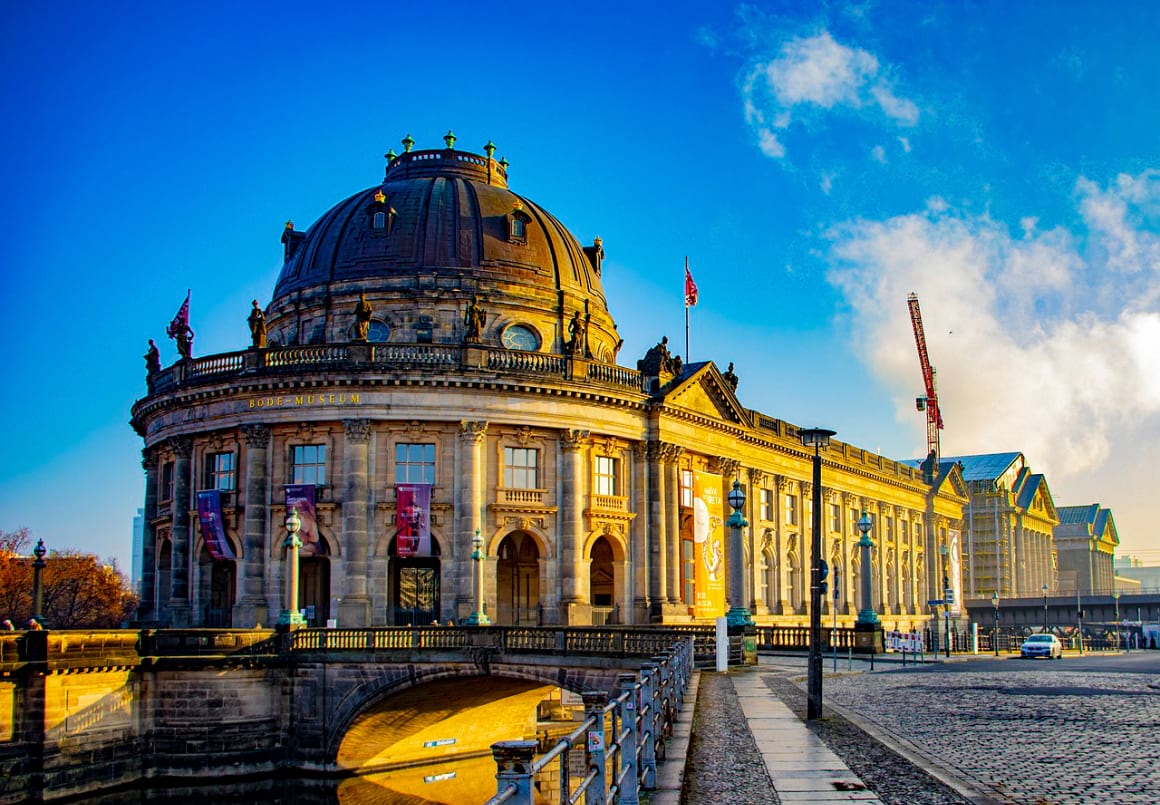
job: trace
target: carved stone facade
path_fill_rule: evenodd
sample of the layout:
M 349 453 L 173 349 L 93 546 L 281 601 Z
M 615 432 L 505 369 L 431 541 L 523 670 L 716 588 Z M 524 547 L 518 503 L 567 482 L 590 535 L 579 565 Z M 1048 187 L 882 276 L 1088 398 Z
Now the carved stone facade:
M 269 347 L 182 361 L 152 374 L 148 392 L 133 408 L 133 423 L 145 442 L 147 530 L 141 620 L 182 626 L 270 624 L 282 605 L 287 485 L 313 485 L 318 526 L 311 553 L 300 556 L 301 605 L 314 625 L 363 626 L 459 620 L 474 611 L 472 541 L 477 532 L 483 541 L 485 610 L 496 623 L 638 623 L 691 621 L 692 472 L 717 474 L 723 499 L 736 478 L 746 493 L 743 556 L 725 559 L 745 563 L 743 602 L 760 622 L 805 624 L 808 599 L 812 452 L 803 449 L 794 426 L 742 406 L 731 381 L 713 364 L 669 364 L 665 382 L 615 363 L 619 342 L 601 284 L 598 249 L 583 247 L 544 211 L 512 217 L 518 199 L 507 191 L 506 168 L 486 157 L 442 150 L 394 156 L 383 183 L 339 205 L 306 231 L 286 230 L 286 264 L 266 311 Z M 922 605 L 937 587 L 937 537 L 922 524 L 961 521 L 966 492 L 953 467 L 931 487 L 916 469 L 836 441 L 822 453 L 822 542 L 837 585 L 839 623 L 850 624 L 857 610 L 857 520 L 864 509 L 873 515 L 874 600 L 888 628 L 910 628 L 926 617 Z M 399 556 L 397 484 L 430 482 L 430 556 Z M 212 556 L 197 526 L 196 491 L 221 491 L 223 523 L 235 560 Z M 364 342 L 353 338 L 351 310 L 362 293 L 375 310 Z M 432 222 L 454 194 L 467 199 L 460 231 Z M 586 350 L 569 349 L 568 316 L 584 310 Z M 465 337 L 463 311 L 473 298 L 483 311 L 477 336 Z M 416 232 L 442 232 L 442 246 L 412 249 Z M 391 206 L 390 225 L 380 231 L 375 203 Z M 513 264 L 526 268 L 526 280 L 514 281 Z

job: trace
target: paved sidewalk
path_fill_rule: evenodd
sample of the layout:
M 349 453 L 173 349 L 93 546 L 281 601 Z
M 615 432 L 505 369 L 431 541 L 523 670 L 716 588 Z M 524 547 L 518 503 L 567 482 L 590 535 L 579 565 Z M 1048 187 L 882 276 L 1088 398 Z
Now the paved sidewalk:
M 842 803 L 855 802 L 881 805 L 880 800 L 832 751 L 797 718 L 784 703 L 772 696 L 756 669 L 732 669 L 730 674 L 749 730 L 756 742 L 781 803 Z

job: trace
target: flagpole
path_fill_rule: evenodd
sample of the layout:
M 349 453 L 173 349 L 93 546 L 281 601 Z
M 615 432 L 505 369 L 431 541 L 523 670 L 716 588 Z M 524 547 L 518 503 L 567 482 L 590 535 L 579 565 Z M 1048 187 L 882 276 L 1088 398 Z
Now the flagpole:
M 689 341 L 689 305 L 687 291 L 685 297 L 685 340 L 686 344 L 685 357 L 685 365 L 690 365 L 691 359 Z M 685 272 L 686 282 L 689 275 L 687 255 L 685 258 Z

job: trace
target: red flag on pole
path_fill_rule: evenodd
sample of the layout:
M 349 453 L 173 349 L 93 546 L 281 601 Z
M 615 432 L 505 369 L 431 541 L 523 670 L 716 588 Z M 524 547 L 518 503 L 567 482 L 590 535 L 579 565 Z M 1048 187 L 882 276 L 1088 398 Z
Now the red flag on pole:
M 686 308 L 697 305 L 698 300 L 698 290 L 686 262 L 685 273 L 685 304 Z
M 186 333 L 189 329 L 190 290 L 187 290 L 187 296 L 177 313 L 167 328 L 167 335 L 171 338 L 176 338 L 178 333 Z

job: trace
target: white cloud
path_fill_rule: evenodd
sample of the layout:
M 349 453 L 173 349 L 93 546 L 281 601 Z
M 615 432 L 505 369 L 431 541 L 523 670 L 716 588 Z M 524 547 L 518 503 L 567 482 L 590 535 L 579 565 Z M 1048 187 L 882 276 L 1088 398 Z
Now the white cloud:
M 897 139 L 905 153 L 910 153 L 911 149 L 911 145 L 908 137 L 899 136 Z
M 768 129 L 763 128 L 758 131 L 759 146 L 764 154 L 772 158 L 782 158 L 785 154 L 784 146 L 780 142 L 775 134 Z
M 897 94 L 885 70 L 876 56 L 868 51 L 837 42 L 827 30 L 813 36 L 793 38 L 783 44 L 775 58 L 753 64 L 741 85 L 746 119 L 761 139 L 762 131 L 768 131 L 765 121 L 773 118 L 775 128 L 785 129 L 795 118 L 840 110 L 867 115 L 872 119 L 884 118 L 892 125 L 914 126 L 919 120 L 919 109 L 914 102 Z M 909 142 L 904 140 L 904 149 L 909 151 Z
M 1016 236 L 990 217 L 955 214 L 941 199 L 931 199 L 925 212 L 876 221 L 854 221 L 831 230 L 831 281 L 859 313 L 853 320 L 855 347 L 884 384 L 897 390 L 898 421 L 913 424 L 917 456 L 924 441 L 922 422 L 913 412 L 913 398 L 922 388 L 905 299 L 910 290 L 919 293 L 932 362 L 937 367 L 944 418 L 944 455 L 1021 450 L 1054 486 L 1086 473 L 1126 472 L 1108 458 L 1128 444 L 1157 443 L 1160 432 L 1160 251 L 1150 212 L 1160 201 L 1160 182 L 1148 173 L 1119 179 L 1107 188 L 1083 179 L 1075 187 L 1085 229 L 1073 232 L 1058 227 L 1040 232 L 1036 218 L 1024 218 Z M 1056 499 L 1059 505 L 1092 501 Z
M 885 165 L 887 161 L 885 149 L 882 145 L 872 147 L 871 154 L 872 159 Z

